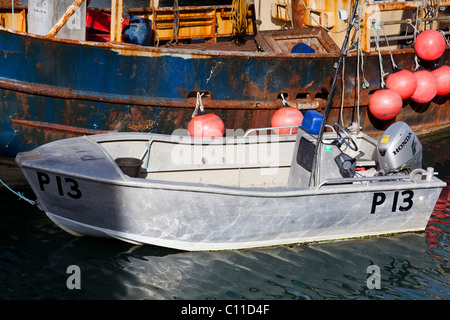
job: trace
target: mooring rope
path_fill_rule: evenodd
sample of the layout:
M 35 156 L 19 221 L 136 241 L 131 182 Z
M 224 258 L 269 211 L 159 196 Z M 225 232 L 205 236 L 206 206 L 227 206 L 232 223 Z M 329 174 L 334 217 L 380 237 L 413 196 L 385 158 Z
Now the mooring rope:
M 19 200 L 22 199 L 26 201 L 32 205 L 35 205 L 36 203 L 36 202 L 29 199 L 24 196 L 23 193 L 17 192 L 12 189 L 5 183 L 0 179 L 0 183 L 4 186 L 10 191 L 19 197 Z

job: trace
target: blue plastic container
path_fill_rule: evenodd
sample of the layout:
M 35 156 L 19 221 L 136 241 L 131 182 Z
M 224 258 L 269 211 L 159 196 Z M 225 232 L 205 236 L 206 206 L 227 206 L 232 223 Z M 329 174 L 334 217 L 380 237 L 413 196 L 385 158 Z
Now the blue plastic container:
M 298 43 L 292 48 L 291 53 L 315 53 L 315 50 L 306 44 L 304 43 Z
M 128 27 L 124 32 L 124 34 L 128 35 L 128 39 L 124 40 L 128 43 L 130 43 L 145 46 L 151 46 L 152 26 L 152 21 L 148 19 L 142 18 L 141 17 L 131 16 L 130 22 Z
M 308 110 L 307 112 L 306 110 L 304 117 L 302 121 L 302 127 L 309 133 L 313 134 L 317 134 L 319 133 L 323 117 L 323 115 L 317 111 L 313 110 Z

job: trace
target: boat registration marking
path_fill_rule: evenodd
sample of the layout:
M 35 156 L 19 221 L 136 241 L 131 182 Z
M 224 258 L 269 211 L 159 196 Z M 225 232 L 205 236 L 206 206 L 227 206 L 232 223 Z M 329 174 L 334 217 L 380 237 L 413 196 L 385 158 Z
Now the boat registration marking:
M 395 191 L 392 201 L 391 212 L 395 212 L 398 210 L 403 212 L 410 210 L 413 206 L 413 200 L 414 192 L 411 190 L 406 190 L 402 191 Z M 386 200 L 386 193 L 382 192 L 374 192 L 371 209 L 371 214 L 375 214 L 377 207 L 383 204 Z
M 68 196 L 74 199 L 79 199 L 82 197 L 82 193 L 79 188 L 79 184 L 75 179 L 67 177 L 63 179 L 61 176 L 55 175 L 54 183 L 56 183 L 59 196 Z M 40 190 L 44 192 L 46 191 L 45 189 L 46 185 L 48 185 L 53 181 L 48 174 L 44 173 L 45 172 L 36 171 Z

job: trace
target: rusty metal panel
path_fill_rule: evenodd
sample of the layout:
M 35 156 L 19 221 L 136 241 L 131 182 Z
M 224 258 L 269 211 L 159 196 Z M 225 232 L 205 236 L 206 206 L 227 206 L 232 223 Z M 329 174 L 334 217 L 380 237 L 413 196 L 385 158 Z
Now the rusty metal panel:
M 103 44 L 77 41 L 49 40 L 43 37 L 13 33 L 0 28 L 0 157 L 14 156 L 18 151 L 28 150 L 39 144 L 60 138 L 62 134 L 87 134 L 105 131 L 147 131 L 171 134 L 177 128 L 186 128 L 196 104 L 195 93 L 199 91 L 206 94 L 202 105 L 222 118 L 229 129 L 244 129 L 269 126 L 272 114 L 282 106 L 281 93 L 291 105 L 300 109 L 316 108 L 320 111 L 325 107 L 334 73 L 333 65 L 337 60 L 338 53 L 293 54 L 288 53 L 207 51 L 144 47 L 122 44 Z M 450 121 L 448 95 L 427 105 L 417 105 L 407 102 L 396 119 L 408 122 L 413 127 L 436 127 L 448 125 Z M 344 81 L 338 81 L 329 122 L 338 122 L 342 100 L 346 125 L 355 119 L 356 75 L 357 63 L 356 54 L 350 54 L 345 60 L 345 72 Z M 364 129 L 375 132 L 386 127 L 387 123 L 372 118 L 366 108 L 370 95 L 380 88 L 380 73 L 377 53 L 365 57 L 364 73 L 369 86 L 361 91 L 361 116 Z M 414 49 L 395 50 L 394 58 L 399 66 L 410 70 L 414 68 Z M 449 64 L 450 54 L 448 48 L 439 63 Z M 393 72 L 389 64 L 385 63 L 385 72 Z M 389 61 L 388 53 L 383 53 L 384 61 Z

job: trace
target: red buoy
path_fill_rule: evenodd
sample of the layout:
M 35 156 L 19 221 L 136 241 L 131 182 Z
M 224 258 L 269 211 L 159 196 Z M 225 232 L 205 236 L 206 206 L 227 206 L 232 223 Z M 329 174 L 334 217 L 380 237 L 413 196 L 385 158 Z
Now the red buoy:
M 444 66 L 432 71 L 431 72 L 436 79 L 438 84 L 437 95 L 445 95 L 450 93 L 450 67 L 448 66 Z
M 394 118 L 401 110 L 403 105 L 403 101 L 400 95 L 395 91 L 391 89 L 380 89 L 370 96 L 369 103 L 369 109 L 372 114 L 377 118 L 381 120 L 389 120 Z
M 303 119 L 303 115 L 300 110 L 289 106 L 278 109 L 272 117 L 271 122 L 272 127 L 293 126 L 300 126 Z M 290 134 L 290 128 L 285 128 L 283 129 L 276 129 L 273 131 L 277 134 Z M 291 130 L 293 134 L 297 133 L 297 129 L 295 128 Z
M 413 73 L 407 70 L 402 70 L 397 72 L 396 72 L 389 75 L 386 80 L 386 87 L 397 92 L 403 100 L 411 97 L 415 91 L 417 86 L 417 80 Z
M 437 59 L 445 52 L 446 42 L 444 37 L 439 31 L 433 30 L 427 30 L 420 33 L 417 37 L 415 41 L 414 46 L 416 53 L 420 58 L 428 61 Z
M 194 137 L 222 137 L 225 131 L 225 127 L 223 121 L 217 115 L 210 113 L 205 114 L 197 115 L 190 121 L 187 128 L 190 135 Z
M 417 87 L 414 93 L 411 97 L 412 100 L 418 103 L 426 103 L 432 100 L 436 96 L 437 92 L 438 85 L 436 77 L 428 71 L 424 70 L 420 70 L 413 73 L 417 80 Z

